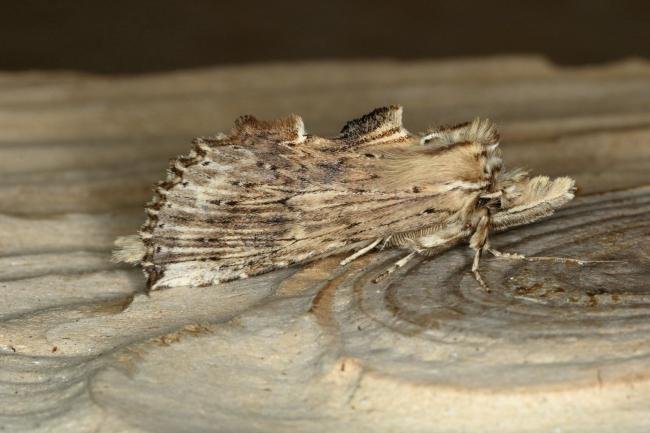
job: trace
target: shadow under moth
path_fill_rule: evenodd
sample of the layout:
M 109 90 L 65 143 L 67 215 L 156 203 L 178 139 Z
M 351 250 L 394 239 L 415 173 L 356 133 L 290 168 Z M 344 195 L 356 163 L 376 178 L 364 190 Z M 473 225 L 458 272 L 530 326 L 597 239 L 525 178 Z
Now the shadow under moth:
M 268 122 L 249 116 L 240 117 L 229 134 L 195 139 L 190 153 L 171 161 L 166 180 L 156 184 L 153 200 L 146 205 L 147 218 L 138 235 L 117 238 L 114 260 L 140 264 L 146 276 L 148 290 L 177 286 L 203 286 L 252 276 L 342 253 L 353 253 L 340 263 L 344 265 L 377 247 L 404 249 L 405 255 L 376 279 L 386 277 L 417 255 L 435 255 L 465 240 L 474 252 L 473 272 L 478 282 L 487 289 L 479 272 L 479 257 L 484 250 L 501 257 L 525 258 L 521 255 L 498 252 L 489 245 L 488 233 L 528 223 L 549 215 L 574 197 L 574 181 L 566 176 L 552 180 L 544 176 L 531 177 L 521 169 L 503 171 L 498 132 L 489 120 L 478 120 L 449 127 L 441 127 L 416 136 L 402 127 L 402 107 L 388 105 L 347 123 L 336 138 L 324 138 L 306 134 L 302 119 L 295 115 Z

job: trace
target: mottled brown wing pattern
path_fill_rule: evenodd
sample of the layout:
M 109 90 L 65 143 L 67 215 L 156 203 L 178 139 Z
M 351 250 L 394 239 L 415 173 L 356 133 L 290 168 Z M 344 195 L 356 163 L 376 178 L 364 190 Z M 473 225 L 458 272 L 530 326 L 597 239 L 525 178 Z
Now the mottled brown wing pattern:
M 250 276 L 335 253 L 347 251 L 367 241 L 440 224 L 458 211 L 458 206 L 466 192 L 447 186 L 418 184 L 408 185 L 386 185 L 382 180 L 384 154 L 420 144 L 401 126 L 401 107 L 386 107 L 347 124 L 339 138 L 331 140 L 305 135 L 300 118 L 295 116 L 275 122 L 261 122 L 249 116 L 239 119 L 230 135 L 209 139 L 197 139 L 189 156 L 179 158 L 171 164 L 169 179 L 158 186 L 156 196 L 147 209 L 149 218 L 140 233 L 147 250 L 142 264 L 151 288 L 185 285 L 203 285 Z M 372 147 L 380 154 L 368 153 Z

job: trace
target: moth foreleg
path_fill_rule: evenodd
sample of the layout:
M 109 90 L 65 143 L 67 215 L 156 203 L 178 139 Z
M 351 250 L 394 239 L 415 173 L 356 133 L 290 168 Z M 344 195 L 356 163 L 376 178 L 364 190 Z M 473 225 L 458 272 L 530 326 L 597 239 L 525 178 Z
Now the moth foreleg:
M 487 292 L 491 292 L 491 290 L 482 277 L 479 271 L 479 265 L 481 253 L 488 246 L 489 216 L 485 214 L 480 217 L 475 229 L 475 230 L 470 239 L 470 248 L 475 251 L 475 253 L 472 265 L 472 272 L 475 278 L 482 288 Z
M 483 289 L 487 292 L 491 292 L 491 290 L 482 277 L 479 271 L 479 265 L 482 248 L 474 248 L 475 253 L 472 265 L 472 272 L 476 280 Z
M 362 248 L 346 258 L 340 262 L 340 265 L 346 265 L 351 262 L 355 260 L 368 252 L 377 246 L 382 240 L 382 238 L 379 238 L 371 243 L 365 247 Z
M 406 265 L 411 259 L 417 255 L 417 251 L 413 251 L 406 256 L 402 258 L 396 262 L 390 267 L 385 271 L 376 277 L 372 282 L 377 283 L 384 279 L 393 273 L 400 268 Z

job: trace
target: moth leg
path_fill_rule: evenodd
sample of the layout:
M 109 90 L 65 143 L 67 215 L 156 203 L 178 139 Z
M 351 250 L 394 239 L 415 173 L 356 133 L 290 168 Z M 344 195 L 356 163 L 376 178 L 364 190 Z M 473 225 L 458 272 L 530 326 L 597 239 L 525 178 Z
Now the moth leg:
M 388 243 L 391 239 L 393 235 L 392 234 L 388 236 L 387 236 L 382 243 L 382 245 L 380 247 L 380 251 L 383 251 L 387 245 Z
M 472 266 L 472 272 L 476 280 L 479 284 L 488 294 L 491 290 L 482 277 L 479 271 L 479 265 L 482 248 L 475 249 L 475 253 Z
M 477 230 L 474 234 L 470 240 L 470 246 L 475 252 L 472 264 L 471 270 L 477 282 L 478 282 L 482 289 L 489 293 L 492 291 L 482 277 L 479 270 L 480 258 L 483 251 L 488 246 L 487 235 L 487 231 L 482 229 L 481 231 Z
M 488 242 L 489 222 L 490 224 L 489 216 L 486 211 L 479 219 L 474 232 L 470 238 L 470 248 L 475 251 L 475 253 L 472 265 L 472 272 L 476 280 L 485 291 L 489 293 L 491 290 L 482 277 L 479 271 L 479 264 L 482 251 L 489 245 Z
M 377 283 L 384 279 L 393 273 L 400 268 L 407 264 L 411 259 L 417 255 L 417 251 L 413 251 L 393 264 L 393 265 L 374 279 L 373 280 L 374 283 Z
M 552 261 L 558 263 L 574 263 L 579 265 L 583 265 L 587 263 L 618 263 L 623 261 L 615 260 L 585 260 L 561 257 L 543 256 L 527 256 L 517 253 L 504 253 L 493 248 L 488 245 L 486 249 L 497 258 L 533 261 Z
M 340 265 L 345 265 L 355 260 L 368 252 L 378 245 L 381 242 L 382 238 L 379 238 L 371 243 L 365 247 L 357 251 L 340 262 Z
M 502 252 L 491 247 L 491 246 L 487 245 L 486 250 L 490 252 L 493 255 L 498 258 L 516 259 L 520 259 L 524 260 L 528 258 L 527 257 L 523 255 L 518 253 L 514 253 Z

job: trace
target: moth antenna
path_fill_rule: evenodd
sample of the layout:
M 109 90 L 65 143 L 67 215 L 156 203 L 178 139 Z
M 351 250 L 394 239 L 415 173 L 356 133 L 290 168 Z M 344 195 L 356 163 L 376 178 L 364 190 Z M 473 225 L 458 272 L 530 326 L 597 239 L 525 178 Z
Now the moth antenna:
M 132 235 L 128 236 L 119 237 L 115 240 L 114 244 L 116 248 L 112 253 L 111 261 L 116 263 L 121 262 L 129 263 L 134 265 L 140 263 L 146 254 L 146 249 L 145 245 L 138 235 Z

